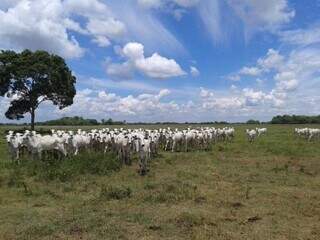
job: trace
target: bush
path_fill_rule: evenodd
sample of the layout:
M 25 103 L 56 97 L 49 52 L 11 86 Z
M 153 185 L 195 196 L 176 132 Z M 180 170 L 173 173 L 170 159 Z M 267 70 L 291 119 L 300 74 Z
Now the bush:
M 132 192 L 131 188 L 122 186 L 121 187 L 113 186 L 102 186 L 101 188 L 100 195 L 100 199 L 109 200 L 110 200 L 114 199 L 119 200 L 132 197 L 131 196 Z

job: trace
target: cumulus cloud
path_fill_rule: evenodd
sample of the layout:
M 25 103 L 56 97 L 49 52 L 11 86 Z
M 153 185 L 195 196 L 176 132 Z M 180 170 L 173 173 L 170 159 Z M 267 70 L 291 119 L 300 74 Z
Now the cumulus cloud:
M 186 74 L 176 62 L 172 59 L 168 59 L 159 55 L 158 53 L 154 53 L 151 57 L 138 59 L 135 60 L 135 65 L 138 70 L 147 76 L 153 78 L 157 78 L 162 79 L 166 78 L 182 76 Z
M 285 91 L 292 91 L 296 89 L 298 85 L 298 81 L 296 79 L 296 74 L 292 71 L 284 71 L 275 75 L 274 79 L 277 81 L 277 89 Z
M 258 108 L 262 111 L 269 107 L 270 108 L 277 108 L 282 107 L 287 97 L 287 95 L 283 92 L 272 90 L 269 92 L 264 92 L 260 90 L 255 90 L 251 88 L 245 88 L 241 90 L 236 87 L 233 84 L 231 88 L 231 93 L 225 92 L 218 94 L 214 94 L 213 91 L 207 90 L 209 89 L 200 88 L 200 96 L 202 104 L 202 108 L 206 110 L 214 110 L 218 112 L 230 111 L 230 113 L 235 113 L 235 110 L 239 114 L 244 112 L 256 110 Z
M 175 103 L 166 101 L 163 99 L 171 93 L 168 89 L 162 89 L 156 94 L 150 94 L 144 93 L 136 96 L 130 95 L 122 97 L 114 93 L 109 93 L 105 91 L 96 91 L 88 89 L 80 90 L 75 97 L 73 105 L 60 111 L 57 111 L 57 114 L 64 115 L 66 114 L 71 115 L 86 115 L 90 114 L 93 117 L 110 116 L 111 113 L 112 116 L 126 118 L 134 116 L 139 119 L 139 114 L 143 117 L 155 115 L 156 116 L 163 114 L 167 114 L 173 111 L 179 111 L 179 106 Z
M 94 43 L 101 47 L 106 47 L 110 45 L 110 40 L 118 40 L 123 37 L 126 31 L 125 25 L 114 17 L 107 5 L 97 0 L 87 1 L 89 0 L 50 0 L 21 0 L 4 3 L 0 5 L 0 48 L 19 50 L 27 48 L 34 50 L 41 49 L 56 53 L 67 58 L 75 58 L 83 56 L 85 50 L 80 45 L 73 34 L 73 31 L 90 37 Z M 74 16 L 81 16 L 85 21 L 85 26 L 81 26 L 80 21 Z
M 209 99 L 207 98 L 212 98 L 214 97 L 214 93 L 210 91 L 207 89 L 201 87 L 200 90 L 200 97 L 202 98 Z
M 272 69 L 275 69 L 280 68 L 284 61 L 284 55 L 283 57 L 280 53 L 279 55 L 279 51 L 273 49 L 269 49 L 265 57 L 261 58 L 258 59 L 257 64 L 261 69 L 263 71 L 268 71 Z
M 287 55 L 283 55 L 278 51 L 273 49 L 269 49 L 266 55 L 257 60 L 256 66 L 250 67 L 244 67 L 236 74 L 231 74 L 230 76 L 248 75 L 255 76 L 261 76 L 262 78 L 255 79 L 259 87 L 264 87 L 267 81 L 272 90 L 266 91 L 258 90 L 254 90 L 251 88 L 244 88 L 241 95 L 237 96 L 242 99 L 246 107 L 251 106 L 264 106 L 264 110 L 266 105 L 276 108 L 285 107 L 285 106 L 293 108 L 294 105 L 299 105 L 296 101 L 304 101 L 309 98 L 311 89 L 311 88 L 315 88 L 316 83 L 320 73 L 320 49 L 316 46 L 310 45 L 310 46 L 292 50 Z M 295 112 L 300 109 L 295 108 Z
M 254 76 L 253 77 L 259 76 L 264 73 L 268 72 L 272 70 L 279 70 L 282 66 L 284 63 L 285 58 L 279 52 L 279 51 L 273 49 L 269 49 L 266 55 L 267 56 L 262 57 L 257 60 L 257 62 L 256 66 L 249 67 L 245 66 L 239 70 L 238 74 L 232 75 L 229 76 L 229 79 L 234 80 L 240 80 L 240 75 Z
M 80 57 L 84 54 L 84 49 L 82 49 L 77 41 L 73 36 L 68 34 L 65 23 L 68 19 L 63 10 L 63 6 L 60 0 L 47 1 L 43 0 L 32 1 L 24 0 L 18 2 L 14 5 L 11 5 L 9 9 L 0 10 L 0 47 L 6 49 L 13 49 L 20 50 L 26 48 L 34 50 L 39 49 L 43 49 L 57 53 L 67 58 Z M 68 26 L 70 27 L 71 19 Z
M 120 78 L 132 76 L 134 71 L 137 71 L 142 74 L 146 76 L 151 78 L 162 79 L 182 76 L 186 74 L 182 69 L 178 63 L 173 59 L 169 59 L 162 56 L 157 53 L 152 54 L 150 57 L 145 57 L 144 52 L 144 47 L 141 43 L 131 42 L 125 45 L 120 53 L 128 60 L 126 62 L 119 64 L 109 64 L 107 67 L 107 73 L 112 77 Z

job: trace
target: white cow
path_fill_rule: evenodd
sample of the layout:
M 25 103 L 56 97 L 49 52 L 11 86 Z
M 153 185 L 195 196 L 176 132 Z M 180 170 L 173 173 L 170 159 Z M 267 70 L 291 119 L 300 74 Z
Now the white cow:
M 253 130 L 246 129 L 246 132 L 249 142 L 253 142 L 255 139 L 257 135 L 257 134 L 256 130 L 252 129 Z
M 63 154 L 65 157 L 67 154 L 67 152 L 65 148 L 64 144 L 57 140 L 58 139 L 49 135 L 42 136 L 39 134 L 37 134 L 33 131 L 31 134 L 27 133 L 25 139 L 24 137 L 24 142 L 28 148 L 30 152 L 34 155 L 34 154 L 38 154 L 39 159 L 41 159 L 43 150 L 44 151 L 49 151 L 56 150 Z

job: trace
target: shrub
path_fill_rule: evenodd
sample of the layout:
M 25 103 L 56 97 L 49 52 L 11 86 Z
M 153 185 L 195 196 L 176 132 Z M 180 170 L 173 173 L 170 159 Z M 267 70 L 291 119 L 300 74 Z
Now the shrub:
M 101 188 L 100 195 L 100 199 L 106 200 L 110 200 L 114 199 L 119 200 L 131 197 L 132 191 L 130 187 L 126 187 L 122 186 L 121 187 L 115 186 L 102 186 Z

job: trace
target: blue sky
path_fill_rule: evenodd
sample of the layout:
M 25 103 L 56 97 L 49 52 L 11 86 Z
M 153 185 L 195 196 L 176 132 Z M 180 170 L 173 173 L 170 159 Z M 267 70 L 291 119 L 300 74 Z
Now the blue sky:
M 26 48 L 34 50 L 43 49 L 63 56 L 77 78 L 77 94 L 73 105 L 60 111 L 48 102 L 43 104 L 38 111 L 38 120 L 45 120 L 65 116 L 79 115 L 84 117 L 101 119 L 110 117 L 118 120 L 137 121 L 213 121 L 217 120 L 236 121 L 244 121 L 250 119 L 269 120 L 273 116 L 279 114 L 320 114 L 320 76 L 320 1 L 276 0 L 262 1 L 256 0 L 33 0 L 5 0 L 0 2 L 0 48 L 19 51 Z M 0 121 L 6 121 L 4 113 L 11 99 L 0 98 Z

